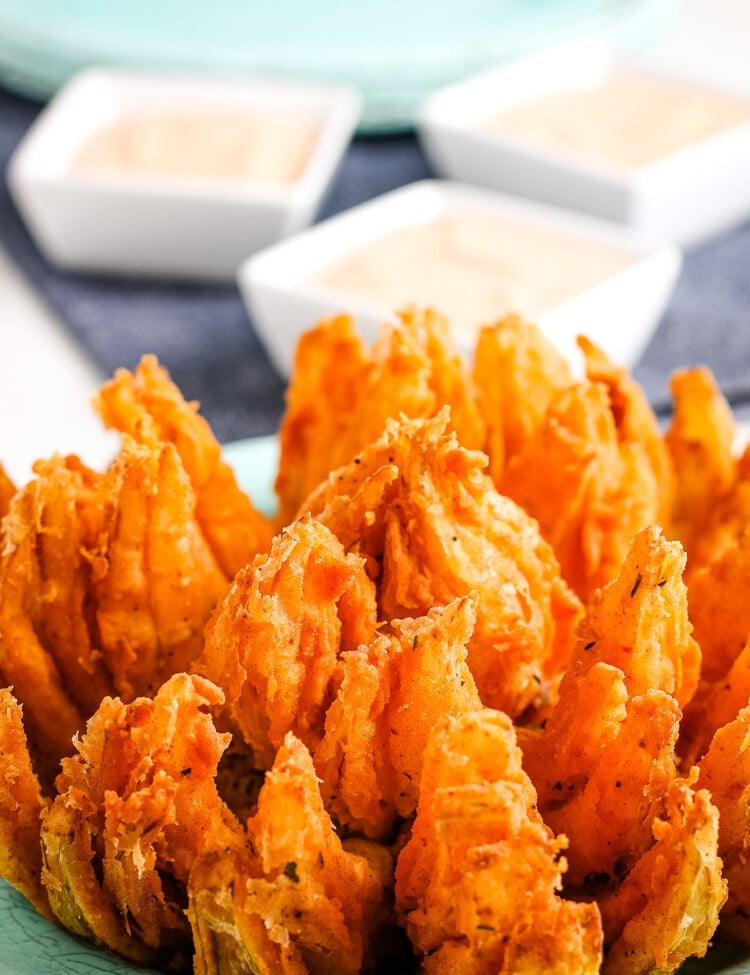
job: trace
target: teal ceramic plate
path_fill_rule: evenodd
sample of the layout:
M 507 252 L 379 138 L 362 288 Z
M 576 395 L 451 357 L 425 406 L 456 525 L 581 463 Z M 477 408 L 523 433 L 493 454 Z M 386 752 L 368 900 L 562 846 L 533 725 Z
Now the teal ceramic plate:
M 588 32 L 627 44 L 644 44 L 660 30 L 671 14 L 677 0 L 408 0 L 382 0 L 370 4 L 324 0 L 170 0 L 0 0 L 0 83 L 37 97 L 48 97 L 78 69 L 95 65 L 234 73 L 268 73 L 314 81 L 331 81 L 357 84 L 365 98 L 364 127 L 370 130 L 390 130 L 411 125 L 417 104 L 434 88 L 530 51 Z
M 38 915 L 24 898 L 3 881 L 0 881 L 0 975 L 139 975 L 150 975 L 150 970 L 137 968 L 111 954 L 75 937 Z M 687 962 L 680 971 L 680 975 L 750 975 L 750 951 L 721 945 L 712 948 L 705 959 Z
M 72 936 L 37 914 L 24 898 L 4 882 L 0 880 L 0 975 L 135 975 L 147 971 L 130 965 L 109 953 Z M 264 437 L 232 443 L 225 448 L 225 455 L 235 469 L 242 485 L 251 495 L 257 506 L 270 514 L 275 508 L 273 485 L 277 466 L 278 452 L 276 437 Z M 703 960 L 687 962 L 680 975 L 750 975 L 750 950 L 717 946 Z
M 224 445 L 224 457 L 234 468 L 241 486 L 251 497 L 255 506 L 268 515 L 274 514 L 277 508 L 274 486 L 279 454 L 278 441 L 275 435 L 244 440 Z
M 23 897 L 4 882 L 0 880 L 0 975 L 139 975 L 149 975 L 150 971 L 132 966 L 108 952 L 97 948 L 75 937 L 38 915 Z M 750 951 L 731 949 L 721 946 L 711 949 L 705 960 L 688 962 L 681 970 L 680 975 L 750 975 Z M 252 447 L 247 452 L 252 455 Z
M 39 916 L 27 901 L 4 881 L 0 881 L 0 975 L 132 975 L 145 969 L 137 969 L 108 952 L 97 948 L 71 935 L 51 922 Z

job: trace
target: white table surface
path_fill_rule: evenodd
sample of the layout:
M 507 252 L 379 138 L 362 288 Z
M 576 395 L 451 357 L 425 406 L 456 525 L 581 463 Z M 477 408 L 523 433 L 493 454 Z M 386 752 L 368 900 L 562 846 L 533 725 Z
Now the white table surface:
M 28 285 L 4 252 L 0 250 L 0 416 L 0 460 L 17 485 L 29 477 L 33 460 L 56 453 L 79 453 L 84 461 L 96 467 L 104 465 L 117 449 L 118 436 L 104 431 L 90 404 L 90 399 L 103 379 L 80 348 Z

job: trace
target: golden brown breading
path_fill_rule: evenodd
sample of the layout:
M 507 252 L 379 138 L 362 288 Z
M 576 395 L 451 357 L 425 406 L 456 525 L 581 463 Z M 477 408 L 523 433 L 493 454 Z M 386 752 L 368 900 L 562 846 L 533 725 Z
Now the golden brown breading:
M 213 609 L 226 591 L 227 583 L 197 523 L 195 494 L 175 448 L 170 444 L 137 444 L 127 436 L 123 438 L 123 449 L 113 468 L 115 503 L 104 527 L 106 538 L 104 557 L 94 580 L 96 615 L 103 657 L 112 673 L 117 693 L 128 701 L 141 694 L 152 694 L 169 675 L 187 670 L 203 646 L 203 629 Z
M 520 451 L 526 441 L 542 423 L 553 395 L 572 384 L 573 380 L 567 360 L 551 344 L 537 327 L 514 314 L 509 314 L 492 326 L 486 326 L 480 331 L 474 356 L 473 376 L 479 408 L 487 426 L 487 437 L 485 448 L 489 458 L 489 472 L 497 487 L 500 483 L 508 461 Z
M 671 388 L 674 399 L 674 413 L 665 441 L 671 456 L 675 474 L 675 492 L 673 518 L 673 529 L 692 559 L 694 549 L 717 503 L 732 487 L 736 473 L 736 463 L 732 451 L 736 430 L 730 407 L 718 389 L 710 370 L 702 367 L 678 372 L 672 376 Z
M 722 877 L 722 863 L 717 853 L 719 815 L 706 790 L 693 791 L 693 779 L 674 781 L 666 791 L 665 815 L 653 823 L 654 845 L 638 862 L 615 893 L 599 900 L 608 951 L 602 969 L 603 975 L 630 975 L 647 972 L 668 974 L 676 971 L 688 957 L 704 957 L 717 927 L 720 911 L 726 898 L 726 882 Z
M 468 449 L 481 449 L 486 441 L 486 425 L 476 402 L 476 392 L 462 356 L 453 340 L 450 324 L 446 318 L 430 309 L 421 311 L 411 307 L 400 311 L 397 316 L 402 325 L 422 348 L 429 362 L 430 371 L 428 381 L 435 398 L 434 411 L 445 406 L 450 409 L 451 425 L 461 443 Z M 397 415 L 391 411 L 392 418 Z
M 742 532 L 708 563 L 694 570 L 690 575 L 688 595 L 690 614 L 696 638 L 702 650 L 702 677 L 709 682 L 719 681 L 725 677 L 741 652 L 750 634 L 750 523 Z
M 121 456 L 101 475 L 72 457 L 36 462 L 34 480 L 17 492 L 0 467 L 0 874 L 73 932 L 141 964 L 205 975 L 354 975 L 374 969 L 395 943 L 399 968 L 408 958 L 407 935 L 424 975 L 670 975 L 690 956 L 703 956 L 721 918 L 728 936 L 750 945 L 750 617 L 745 614 L 750 528 L 750 448 L 735 460 L 731 414 L 705 369 L 675 379 L 677 405 L 668 450 L 640 388 L 587 339 L 581 339 L 587 378 L 579 383 L 537 330 L 512 315 L 481 332 L 473 376 L 458 356 L 443 318 L 407 310 L 367 349 L 347 317 L 324 322 L 301 340 L 282 436 L 282 465 L 277 484 L 287 525 L 277 537 L 240 490 L 208 426 L 151 355 L 132 373 L 120 370 L 97 399 L 104 420 L 124 433 Z M 683 549 L 663 536 L 674 514 L 676 531 L 690 547 L 689 601 L 706 662 L 690 629 Z M 673 468 L 694 482 L 673 491 Z
M 685 586 L 681 575 L 685 559 L 679 543 L 666 541 L 658 528 L 645 529 L 636 536 L 618 577 L 596 593 L 579 628 L 579 639 L 543 732 L 523 734 L 525 765 L 539 793 L 539 807 L 554 830 L 566 832 L 570 839 L 569 880 L 582 885 L 590 875 L 607 882 L 623 875 L 651 843 L 651 821 L 661 813 L 666 786 L 676 777 L 674 750 L 681 716 L 679 702 L 692 696 L 697 680 L 699 653 L 690 633 Z
M 40 599 L 45 582 L 40 563 L 40 548 L 37 544 L 40 512 L 37 507 L 37 493 L 33 483 L 17 495 L 2 527 L 2 551 L 0 555 L 0 674 L 4 685 L 14 687 L 16 697 L 24 706 L 24 721 L 37 773 L 46 787 L 51 785 L 57 772 L 60 758 L 71 753 L 73 735 L 83 727 L 86 716 L 63 681 L 60 669 L 52 654 L 42 643 L 39 633 L 39 619 L 45 608 Z M 70 605 L 75 598 L 78 565 L 74 563 L 66 567 L 66 577 L 60 581 L 61 590 L 47 589 L 54 602 L 61 595 L 60 606 Z M 70 669 L 80 668 L 84 683 L 87 678 L 86 642 L 73 648 L 79 651 L 84 664 L 80 665 L 73 655 L 70 659 Z M 52 540 L 66 545 L 66 539 Z M 87 658 L 94 664 L 94 656 Z
M 260 863 L 261 877 L 248 879 L 243 910 L 263 915 L 267 929 L 275 938 L 291 936 L 312 975 L 332 975 L 359 972 L 368 951 L 374 950 L 374 937 L 384 919 L 384 888 L 392 882 L 393 865 L 387 851 L 367 857 L 348 851 L 342 844 L 323 805 L 311 757 L 305 747 L 289 733 L 260 792 L 257 814 L 248 823 L 248 833 Z
M 341 824 L 375 838 L 388 838 L 398 817 L 409 817 L 417 807 L 423 755 L 431 728 L 446 715 L 457 716 L 480 707 L 479 695 L 466 662 L 466 646 L 472 634 L 476 609 L 466 596 L 444 608 L 433 608 L 426 617 L 391 622 L 389 633 L 378 637 L 370 646 L 341 655 L 342 679 L 337 698 L 327 712 L 323 740 L 313 755 L 326 806 Z
M 694 698 L 686 708 L 681 725 L 678 747 L 684 767 L 689 767 L 699 761 L 707 750 L 715 733 L 721 728 L 733 721 L 750 700 L 750 639 L 725 676 L 713 682 L 703 682 Z
M 194 669 L 223 687 L 226 698 L 225 712 L 229 727 L 236 729 L 252 751 L 256 768 L 269 768 L 287 732 L 291 730 L 312 750 L 321 739 L 326 710 L 335 696 L 338 680 L 335 674 L 340 653 L 372 640 L 376 623 L 375 588 L 365 572 L 361 558 L 348 553 L 329 530 L 308 516 L 292 524 L 274 539 L 268 556 L 259 556 L 238 575 L 206 629 L 204 650 Z
M 342 447 L 346 448 L 352 435 L 351 420 L 355 416 L 361 380 L 368 363 L 368 353 L 351 316 L 339 316 L 320 323 L 302 334 L 297 344 L 294 367 L 286 393 L 286 411 L 279 430 L 280 460 L 275 486 L 279 501 L 279 523 L 285 525 L 294 519 L 301 501 L 319 484 L 336 464 L 329 464 L 329 450 L 337 457 Z
M 557 833 L 566 833 L 570 843 L 568 855 L 569 870 L 566 880 L 570 886 L 583 888 L 589 897 L 598 894 L 602 886 L 616 885 L 653 843 L 651 828 L 654 818 L 663 812 L 663 798 L 669 785 L 676 778 L 675 749 L 679 727 L 680 712 L 673 697 L 658 690 L 651 690 L 628 701 L 616 736 L 602 745 L 590 767 L 580 766 L 573 778 L 554 778 L 557 772 L 552 749 L 557 742 L 545 741 L 549 772 L 540 782 L 539 806 L 549 826 Z M 593 682 L 583 678 L 578 704 L 585 706 L 586 691 L 591 691 Z M 593 711 L 598 705 L 590 698 L 588 705 Z M 572 752 L 575 743 L 567 741 L 568 753 Z
M 686 592 L 681 576 L 685 556 L 678 543 L 666 542 L 658 529 L 652 527 L 637 534 L 620 575 L 594 597 L 579 631 L 579 642 L 559 688 L 559 698 L 543 730 L 523 732 L 524 764 L 539 791 L 539 808 L 553 830 L 566 830 L 570 840 L 568 880 L 577 896 L 594 896 L 602 908 L 607 952 L 603 972 L 673 972 L 687 956 L 705 954 L 725 893 L 717 851 L 718 815 L 707 793 L 693 791 L 694 779 L 677 780 L 675 750 L 681 714 L 676 697 L 690 698 L 699 666 L 687 618 Z
M 449 430 L 447 410 L 428 420 L 389 421 L 382 437 L 336 473 L 310 497 L 304 506 L 332 529 L 347 550 L 364 555 L 377 585 L 379 617 L 383 620 L 425 615 L 431 608 L 472 592 L 477 594 L 477 622 L 469 647 L 469 665 L 483 701 L 516 716 L 535 699 L 545 678 L 555 676 L 567 662 L 581 606 L 560 577 L 558 564 L 549 544 L 540 536 L 536 522 L 513 502 L 497 494 L 484 471 L 487 461 L 483 454 L 466 450 Z
M 264 916 L 241 910 L 237 902 L 242 898 L 244 880 L 252 874 L 253 858 L 249 850 L 206 854 L 197 860 L 190 874 L 188 916 L 191 926 L 194 945 L 193 975 L 310 975 L 295 943 L 289 938 L 284 944 L 267 930 Z
M 750 861 L 747 856 L 750 845 L 750 746 L 750 707 L 744 706 L 734 718 L 719 728 L 712 740 L 708 750 L 701 760 L 699 784 L 710 792 L 719 814 L 719 853 L 724 863 L 724 875 L 728 882 L 728 900 L 721 913 L 721 933 L 731 938 L 750 945 Z
M 668 534 L 670 529 L 675 489 L 672 460 L 660 431 L 656 417 L 647 400 L 643 390 L 626 369 L 611 362 L 604 352 L 585 337 L 579 336 L 577 341 L 585 357 L 586 375 L 590 382 L 605 384 L 609 395 L 610 405 L 620 443 L 639 444 L 643 447 L 654 475 L 658 490 L 658 507 L 656 521 Z
M 386 849 L 359 842 L 352 851 L 343 846 L 323 805 L 311 758 L 304 745 L 289 732 L 261 789 L 257 814 L 248 822 L 250 845 L 243 851 L 232 851 L 228 856 L 213 854 L 198 861 L 191 878 L 189 913 L 196 943 L 196 972 L 200 975 L 222 975 L 226 972 L 259 972 L 278 975 L 356 975 L 366 961 L 375 958 L 375 936 L 386 918 L 386 891 L 392 884 L 392 860 Z
M 744 469 L 745 463 L 743 456 L 738 460 L 737 478 L 728 493 L 719 498 L 712 506 L 700 531 L 692 539 L 685 579 L 691 591 L 694 579 L 711 567 L 714 562 L 720 565 L 728 550 L 741 546 L 743 537 L 750 532 L 750 479 Z M 729 555 L 730 563 L 733 556 Z M 721 578 L 716 583 L 721 584 Z
M 0 462 L 0 520 L 9 512 L 11 501 L 16 491 L 16 487 L 10 477 Z
M 104 696 L 114 692 L 113 679 L 102 659 L 98 635 L 92 619 L 92 575 L 100 564 L 105 521 L 113 507 L 113 483 L 109 475 L 101 475 L 83 465 L 76 456 L 36 462 L 34 466 L 36 477 L 23 489 L 26 541 L 38 564 L 33 574 L 38 580 L 38 588 L 27 590 L 26 605 L 38 638 L 55 662 L 67 691 L 85 718 L 90 717 Z
M 560 854 L 566 845 L 564 837 L 554 838 L 537 813 L 533 788 L 523 770 L 511 722 L 504 714 L 487 709 L 455 719 L 446 719 L 435 728 L 426 751 L 420 800 L 411 838 L 399 856 L 396 874 L 396 904 L 425 972 L 434 975 L 552 972 L 558 975 L 593 975 L 600 970 L 602 942 L 597 906 L 563 901 L 557 893 L 566 862 Z
M 510 461 L 497 487 L 538 520 L 542 534 L 552 545 L 565 579 L 585 603 L 595 589 L 609 582 L 618 572 L 634 534 L 643 527 L 657 522 L 660 508 L 659 486 L 645 448 L 640 442 L 620 442 L 606 386 L 589 382 L 573 385 L 553 396 L 543 422 Z
M 106 425 L 131 436 L 141 443 L 153 446 L 156 440 L 175 445 L 196 494 L 196 518 L 225 576 L 229 579 L 257 553 L 267 551 L 272 533 L 270 522 L 252 504 L 249 498 L 240 490 L 231 467 L 223 460 L 220 447 L 208 423 L 198 412 L 198 404 L 187 402 L 153 355 L 146 355 L 132 373 L 120 368 L 99 393 L 94 403 Z
M 76 743 L 77 755 L 65 760 L 57 784 L 58 794 L 44 817 L 42 831 L 46 884 L 53 912 L 69 930 L 105 946 L 138 963 L 172 963 L 190 951 L 190 933 L 183 907 L 190 869 L 202 852 L 230 850 L 245 844 L 243 832 L 217 795 L 214 779 L 218 762 L 229 738 L 217 733 L 205 709 L 221 703 L 220 691 L 204 679 L 181 674 L 171 678 L 152 699 L 140 698 L 128 705 L 108 697 L 88 723 L 85 735 Z
M 42 794 L 37 777 L 33 771 L 22 720 L 22 710 L 8 688 L 0 688 L 0 875 L 22 893 L 42 915 L 52 917 L 46 891 L 41 882 L 42 862 L 40 839 L 40 816 L 50 801 Z
M 682 578 L 686 560 L 685 554 L 679 543 L 667 541 L 659 528 L 652 526 L 641 530 L 633 537 L 617 577 L 594 595 L 587 609 L 586 617 L 579 630 L 574 658 L 569 669 L 570 680 L 575 680 L 596 661 L 603 661 L 622 670 L 630 696 L 641 694 L 652 688 L 658 688 L 675 697 L 681 708 L 691 699 L 697 686 L 701 663 L 700 648 L 692 636 L 688 613 L 688 594 Z
M 485 427 L 475 402 L 471 382 L 452 340 L 446 320 L 431 312 L 404 311 L 392 322 L 383 324 L 380 337 L 369 350 L 364 347 L 350 318 L 342 317 L 323 322 L 302 337 L 297 349 L 294 372 L 287 395 L 287 409 L 280 431 L 281 455 L 276 487 L 280 500 L 280 523 L 287 524 L 296 514 L 304 499 L 336 468 L 351 461 L 358 451 L 380 436 L 389 417 L 429 417 L 445 404 L 450 405 L 452 422 L 461 442 L 470 449 L 484 446 Z
M 173 445 L 140 445 L 125 436 L 121 454 L 104 475 L 94 473 L 74 457 L 55 458 L 35 464 L 36 477 L 17 493 L 3 528 L 4 545 L 0 561 L 0 673 L 24 705 L 26 726 L 37 771 L 47 787 L 53 781 L 60 758 L 72 752 L 72 739 L 105 696 L 118 693 L 130 699 L 156 687 L 170 674 L 187 668 L 202 647 L 204 624 L 228 585 L 195 521 L 195 495 Z
M 558 806 L 584 788 L 591 769 L 597 765 L 602 750 L 609 748 L 618 736 L 627 712 L 628 694 L 623 673 L 616 668 L 598 661 L 577 679 L 561 682 L 561 693 L 542 726 L 522 728 L 517 732 L 524 756 L 524 766 L 538 790 L 540 806 L 543 812 L 552 803 Z

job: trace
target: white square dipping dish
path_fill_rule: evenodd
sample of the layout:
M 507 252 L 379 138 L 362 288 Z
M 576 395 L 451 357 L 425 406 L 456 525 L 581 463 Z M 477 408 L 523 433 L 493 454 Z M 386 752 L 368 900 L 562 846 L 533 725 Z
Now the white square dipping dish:
M 750 103 L 741 93 L 710 88 L 684 76 L 658 70 L 651 62 L 617 55 L 600 42 L 586 39 L 551 49 L 436 91 L 421 107 L 418 123 L 421 145 L 437 173 L 450 178 L 562 206 L 623 224 L 650 238 L 690 245 L 735 223 L 750 214 L 750 121 L 737 123 L 708 136 L 697 138 L 648 162 L 632 166 L 611 161 L 592 153 L 555 145 L 552 139 L 500 130 L 499 124 L 489 131 L 488 119 L 550 95 L 596 87 L 620 72 L 688 92 Z
M 242 79 L 91 69 L 76 75 L 41 113 L 15 151 L 7 170 L 8 185 L 16 204 L 40 250 L 53 263 L 66 269 L 181 278 L 233 280 L 242 259 L 310 223 L 345 151 L 359 118 L 361 99 L 350 87 L 287 82 L 258 78 Z M 256 181 L 181 175 L 81 171 L 73 164 L 86 143 L 97 132 L 122 119 L 170 114 L 202 113 L 202 117 L 226 116 L 286 120 L 286 124 L 314 126 L 316 133 L 304 165 L 296 179 Z
M 361 293 L 336 290 L 320 284 L 314 277 L 359 249 L 399 229 L 429 225 L 434 221 L 466 214 L 503 219 L 533 232 L 549 232 L 562 246 L 599 245 L 620 255 L 628 266 L 537 317 L 537 324 L 576 367 L 580 360 L 575 337 L 584 333 L 618 363 L 632 366 L 649 341 L 670 296 L 681 267 L 682 253 L 673 245 L 654 247 L 619 227 L 562 210 L 447 181 L 427 180 L 398 189 L 343 213 L 247 259 L 240 267 L 237 281 L 253 322 L 276 368 L 286 377 L 291 373 L 296 345 L 301 334 L 326 315 L 352 313 L 366 342 L 375 341 L 381 323 L 393 317 L 394 309 L 387 302 L 363 298 Z M 475 328 L 452 329 L 458 348 L 468 359 L 472 356 L 479 326 L 485 322 L 477 322 Z M 420 306 L 434 306 L 429 293 L 409 294 L 405 300 Z M 490 322 L 513 310 L 527 317 L 524 308 L 498 307 L 485 321 Z M 408 260 L 398 266 L 406 282 L 409 278 Z

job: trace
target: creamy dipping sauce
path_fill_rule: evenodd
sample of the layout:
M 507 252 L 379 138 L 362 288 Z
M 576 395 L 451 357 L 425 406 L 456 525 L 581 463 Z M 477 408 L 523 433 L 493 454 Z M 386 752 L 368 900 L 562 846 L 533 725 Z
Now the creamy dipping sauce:
M 697 141 L 750 121 L 750 101 L 698 87 L 686 86 L 668 80 L 626 73 L 615 73 L 596 86 L 555 92 L 512 106 L 481 121 L 477 126 L 486 133 L 520 138 L 544 146 L 551 146 L 630 167 L 647 164 Z
M 505 216 L 467 211 L 448 215 L 427 223 L 399 228 L 371 241 L 315 273 L 310 282 L 394 309 L 413 303 L 430 306 L 447 316 L 456 330 L 474 330 L 512 310 L 533 319 L 634 263 L 632 257 L 613 247 L 569 233 L 527 223 Z
M 220 181 L 288 183 L 299 178 L 313 150 L 318 133 L 316 128 L 310 121 L 257 114 L 214 112 L 182 112 L 176 111 L 124 116 L 94 132 L 73 161 L 71 171 L 88 175 L 126 175 L 136 177 L 200 178 Z

